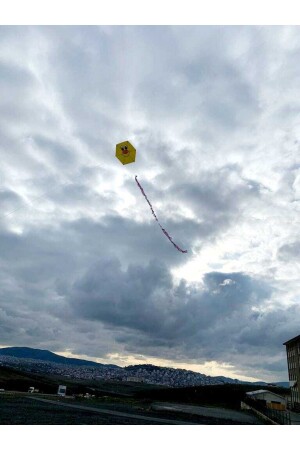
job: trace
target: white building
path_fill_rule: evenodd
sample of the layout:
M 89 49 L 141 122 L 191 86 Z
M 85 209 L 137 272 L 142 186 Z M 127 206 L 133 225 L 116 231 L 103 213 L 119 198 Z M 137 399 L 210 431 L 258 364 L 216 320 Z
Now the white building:
M 248 392 L 245 394 L 250 398 L 263 401 L 268 408 L 280 410 L 285 410 L 287 402 L 285 397 L 279 395 L 267 390 L 258 390 L 254 391 Z
M 65 396 L 66 394 L 66 386 L 62 385 L 59 385 L 58 391 L 57 394 L 61 396 Z

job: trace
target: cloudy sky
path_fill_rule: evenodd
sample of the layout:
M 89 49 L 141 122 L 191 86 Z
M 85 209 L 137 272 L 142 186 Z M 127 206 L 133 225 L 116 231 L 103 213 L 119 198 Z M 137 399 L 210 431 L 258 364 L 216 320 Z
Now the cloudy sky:
M 299 234 L 300 216 L 300 27 L 160 26 L 18 27 L 0 26 L 0 346 L 28 346 L 119 365 L 150 363 L 191 369 L 210 375 L 223 375 L 252 380 L 278 381 L 288 379 L 284 342 L 300 333 L 300 238 Z M 129 139 L 137 150 L 136 163 L 123 166 L 115 157 L 115 144 Z M 180 247 L 188 250 L 187 254 L 179 253 L 162 233 L 134 180 L 136 174 L 162 224 Z

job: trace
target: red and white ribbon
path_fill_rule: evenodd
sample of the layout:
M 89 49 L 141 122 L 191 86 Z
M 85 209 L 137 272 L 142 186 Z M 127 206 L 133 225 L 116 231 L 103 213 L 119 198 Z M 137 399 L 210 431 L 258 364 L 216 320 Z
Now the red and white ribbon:
M 162 231 L 174 246 L 176 249 L 182 253 L 187 253 L 187 250 L 183 250 L 173 241 L 171 237 L 168 233 L 161 225 L 157 217 L 151 204 L 144 191 L 144 190 L 137 179 L 137 176 L 135 176 L 135 180 L 137 184 L 145 198 L 149 205 L 152 213 L 155 219 L 160 227 Z

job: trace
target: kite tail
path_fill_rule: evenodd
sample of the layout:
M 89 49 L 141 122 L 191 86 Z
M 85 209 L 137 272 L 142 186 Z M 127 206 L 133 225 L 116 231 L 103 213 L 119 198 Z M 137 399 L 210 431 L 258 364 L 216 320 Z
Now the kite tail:
M 168 233 L 161 225 L 157 217 L 151 204 L 144 191 L 144 190 L 137 179 L 137 176 L 135 176 L 135 180 L 142 193 L 149 205 L 152 213 L 155 219 L 160 227 L 162 231 L 173 245 L 176 249 L 182 253 L 187 253 L 187 250 L 183 250 L 173 241 L 171 237 Z
M 138 181 L 137 178 L 137 176 L 135 176 L 136 183 L 137 183 L 141 191 L 149 205 L 153 215 L 156 221 L 159 223 L 158 219 L 149 200 L 148 199 L 142 187 Z

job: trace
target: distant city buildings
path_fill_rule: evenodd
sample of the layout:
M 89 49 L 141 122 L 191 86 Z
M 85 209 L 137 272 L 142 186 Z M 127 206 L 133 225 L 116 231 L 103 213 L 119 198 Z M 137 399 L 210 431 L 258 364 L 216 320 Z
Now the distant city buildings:
M 57 363 L 48 361 L 0 355 L 0 359 L 3 365 L 33 373 L 58 375 L 69 379 L 86 380 L 99 380 L 115 382 L 131 382 L 142 383 L 172 387 L 183 387 L 231 383 L 241 383 L 241 381 L 224 377 L 213 377 L 187 370 L 153 366 L 148 364 L 142 365 L 130 366 L 125 368 L 119 367 L 101 366 L 99 367 L 95 366 L 81 365 L 81 366 Z
M 291 399 L 292 407 L 300 410 L 300 335 L 299 335 L 287 341 L 282 345 L 286 346 L 287 359 L 289 379 L 290 386 L 291 392 Z

